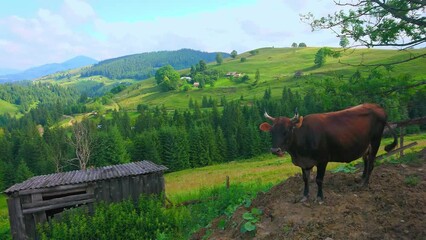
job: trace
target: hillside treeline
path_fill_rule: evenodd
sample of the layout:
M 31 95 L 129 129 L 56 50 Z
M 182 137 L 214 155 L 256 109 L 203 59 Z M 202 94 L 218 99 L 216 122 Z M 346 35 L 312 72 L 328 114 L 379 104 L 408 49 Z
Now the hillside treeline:
M 176 51 L 165 51 L 151 52 L 132 55 L 102 61 L 95 65 L 82 71 L 81 76 L 86 77 L 98 75 L 104 76 L 113 79 L 133 79 L 142 80 L 154 76 L 156 70 L 161 67 L 167 65 L 171 65 L 176 70 L 188 68 L 202 60 L 209 62 L 215 61 L 216 53 L 210 53 L 198 51 L 190 49 L 183 49 Z M 229 54 L 221 53 L 225 57 L 229 57 Z
M 114 111 L 107 115 L 91 114 L 80 122 L 73 125 L 87 129 L 90 145 L 90 155 L 88 166 L 95 167 L 141 160 L 150 160 L 166 166 L 172 171 L 203 166 L 253 157 L 267 152 L 271 145 L 269 135 L 258 131 L 259 124 L 265 121 L 263 114 L 266 109 L 271 116 L 283 116 L 292 117 L 297 106 L 301 115 L 338 110 L 365 102 L 376 102 L 386 109 L 390 121 L 397 121 L 426 115 L 426 91 L 424 86 L 411 88 L 409 76 L 393 79 L 374 72 L 366 76 L 356 73 L 348 80 L 334 79 L 325 79 L 320 83 L 306 86 L 305 92 L 283 88 L 280 96 L 272 96 L 271 89 L 267 88 L 262 98 L 249 100 L 242 98 L 236 101 L 229 101 L 225 98 L 217 99 L 212 98 L 190 99 L 188 110 L 168 110 L 163 107 L 140 104 L 137 109 L 138 115 L 135 119 L 131 119 L 128 113 Z M 41 104 L 19 119 L 3 116 L 0 122 L 0 188 L 4 189 L 14 183 L 22 181 L 31 176 L 69 170 L 78 169 L 73 143 L 76 139 L 71 127 L 66 128 L 53 126 L 63 115 L 68 107 L 57 102 L 53 104 Z M 75 99 L 75 106 L 79 106 L 79 99 Z M 417 126 L 409 131 L 419 130 Z
M 50 103 L 54 103 L 58 101 L 66 105 L 71 102 L 76 98 L 78 98 L 79 94 L 75 89 L 61 87 L 58 85 L 50 84 L 35 83 L 24 81 L 20 83 L 12 83 L 0 84 L 0 99 L 4 100 L 8 102 L 17 106 L 21 113 L 25 113 L 38 104 Z

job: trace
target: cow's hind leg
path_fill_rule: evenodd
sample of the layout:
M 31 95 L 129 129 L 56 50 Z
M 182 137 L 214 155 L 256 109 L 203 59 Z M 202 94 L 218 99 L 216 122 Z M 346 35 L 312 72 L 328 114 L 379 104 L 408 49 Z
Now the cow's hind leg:
M 304 184 L 304 188 L 303 197 L 300 201 L 300 202 L 304 202 L 308 200 L 309 198 L 309 184 L 311 169 L 313 168 L 302 168 L 302 173 Z
M 324 198 L 323 193 L 323 181 L 327 164 L 327 162 L 323 163 L 319 163 L 317 166 L 317 172 L 316 181 L 318 188 L 317 196 L 317 200 L 319 203 L 323 203 Z
M 365 170 L 364 168 L 365 175 L 363 178 L 363 186 L 368 186 L 370 176 L 374 167 L 375 158 L 379 148 L 381 139 L 379 138 L 377 139 L 373 139 L 371 142 L 368 153 L 367 160 L 367 164 L 365 164 Z
M 371 145 L 369 145 L 366 151 L 363 155 L 362 157 L 363 159 L 364 166 L 362 175 L 362 179 L 364 182 L 368 171 L 367 168 L 368 170 L 368 161 L 369 155 L 371 151 Z

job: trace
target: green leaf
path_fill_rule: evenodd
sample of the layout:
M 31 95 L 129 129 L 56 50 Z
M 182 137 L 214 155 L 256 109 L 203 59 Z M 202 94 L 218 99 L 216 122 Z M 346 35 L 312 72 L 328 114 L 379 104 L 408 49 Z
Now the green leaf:
M 251 220 L 255 219 L 255 218 L 252 213 L 248 212 L 245 212 L 243 215 L 243 219 L 247 220 Z
M 247 222 L 244 224 L 244 229 L 245 227 L 246 231 L 253 231 L 257 228 L 256 227 L 253 223 L 249 222 Z
M 249 199 L 245 199 L 245 204 L 243 205 L 247 208 L 251 206 L 252 201 Z
M 221 219 L 218 224 L 218 228 L 222 230 L 224 230 L 226 225 L 226 221 L 223 219 Z
M 251 213 L 255 215 L 260 215 L 264 212 L 263 211 L 257 208 L 252 208 Z

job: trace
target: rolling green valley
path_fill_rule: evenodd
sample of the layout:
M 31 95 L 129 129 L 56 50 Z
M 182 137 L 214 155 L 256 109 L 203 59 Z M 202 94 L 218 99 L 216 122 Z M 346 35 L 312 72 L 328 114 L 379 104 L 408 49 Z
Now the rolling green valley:
M 0 240 L 47 239 L 151 239 L 155 240 L 282 239 L 423 239 L 426 234 L 424 223 L 426 216 L 426 27 L 423 1 L 406 0 L 326 1 L 149 1 L 86 1 L 82 0 L 32 1 L 16 0 L 3 4 L 0 14 L 0 160 Z

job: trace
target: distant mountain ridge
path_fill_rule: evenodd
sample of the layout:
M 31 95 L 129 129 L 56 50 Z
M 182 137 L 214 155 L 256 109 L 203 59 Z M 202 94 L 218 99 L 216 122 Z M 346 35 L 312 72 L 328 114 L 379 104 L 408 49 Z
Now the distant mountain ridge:
M 61 71 L 77 68 L 97 63 L 98 61 L 92 58 L 85 56 L 78 56 L 61 63 L 55 63 L 47 64 L 32 68 L 28 69 L 24 71 L 13 74 L 4 75 L 0 76 L 0 83 L 11 82 L 23 80 L 30 80 Z
M 164 51 L 150 52 L 130 55 L 104 60 L 87 69 L 83 70 L 81 76 L 86 77 L 100 75 L 113 79 L 125 79 L 127 78 L 141 80 L 148 78 L 154 75 L 156 70 L 161 67 L 170 64 L 174 69 L 178 70 L 188 68 L 196 64 L 201 60 L 205 61 L 206 63 L 215 61 L 216 56 L 218 52 L 212 52 L 212 53 L 189 49 L 182 49 L 174 51 Z M 223 58 L 226 58 L 230 56 L 229 54 L 221 52 Z

